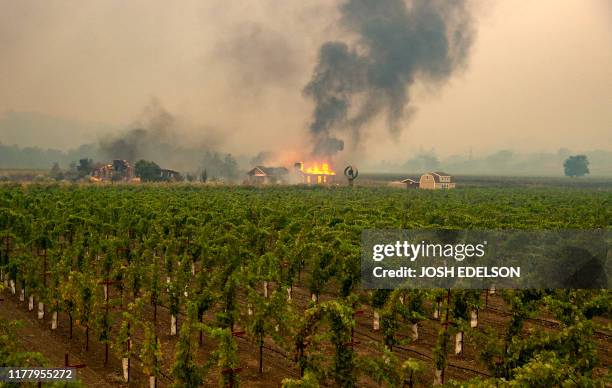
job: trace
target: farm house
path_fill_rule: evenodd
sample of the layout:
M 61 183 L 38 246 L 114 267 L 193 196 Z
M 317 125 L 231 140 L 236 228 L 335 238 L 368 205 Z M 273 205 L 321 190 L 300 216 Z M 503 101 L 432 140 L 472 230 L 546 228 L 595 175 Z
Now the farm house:
M 286 182 L 288 171 L 285 167 L 273 167 L 257 166 L 247 172 L 247 178 L 246 183 L 251 184 L 281 184 Z
M 456 187 L 456 185 L 452 176 L 446 173 L 442 172 L 430 172 L 424 174 L 420 177 L 419 184 L 419 188 L 424 189 L 452 189 Z
M 334 183 L 336 174 L 333 170 L 328 163 L 315 163 L 309 167 L 305 167 L 303 162 L 296 162 L 294 166 L 297 175 L 298 175 L 300 183 L 309 185 L 322 184 L 330 184 Z

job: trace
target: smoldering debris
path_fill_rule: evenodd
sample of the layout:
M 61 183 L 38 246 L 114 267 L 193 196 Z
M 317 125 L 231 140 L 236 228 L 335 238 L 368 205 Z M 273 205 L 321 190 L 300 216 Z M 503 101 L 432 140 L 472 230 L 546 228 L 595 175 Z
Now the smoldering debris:
M 145 159 L 157 152 L 171 151 L 176 145 L 176 118 L 163 107 L 157 98 L 153 98 L 143 110 L 140 116 L 135 122 L 130 125 L 131 129 L 125 131 L 117 135 L 106 138 L 102 138 L 99 142 L 99 147 L 102 154 L 110 159 L 123 159 L 130 160 Z
M 218 132 L 201 128 L 197 129 L 191 128 L 176 116 L 167 111 L 155 97 L 144 109 L 140 117 L 130 125 L 133 129 L 126 130 L 116 135 L 101 139 L 98 144 L 98 152 L 103 159 L 123 159 L 131 161 L 136 161 L 141 159 L 154 161 L 175 170 L 197 174 L 205 169 L 210 179 L 236 179 L 238 167 L 236 161 L 232 155 L 217 151 L 219 145 L 222 141 Z M 199 140 L 193 141 L 193 136 L 187 135 L 194 132 L 200 133 Z

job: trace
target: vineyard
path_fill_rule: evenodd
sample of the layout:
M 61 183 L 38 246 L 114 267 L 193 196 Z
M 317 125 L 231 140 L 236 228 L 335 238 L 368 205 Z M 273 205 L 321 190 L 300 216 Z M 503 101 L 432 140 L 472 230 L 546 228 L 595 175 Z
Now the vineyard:
M 264 188 L 173 185 L 109 186 L 67 185 L 8 185 L 0 186 L 0 280 L 2 287 L 1 318 L 22 320 L 33 334 L 62 348 L 41 347 L 38 351 L 52 360 L 65 353 L 71 356 L 70 366 L 79 362 L 86 386 L 354 387 L 416 387 L 443 384 L 449 386 L 611 386 L 612 296 L 608 290 L 363 290 L 360 283 L 361 230 L 390 228 L 535 229 L 612 229 L 612 191 L 607 189 L 553 188 L 471 188 L 448 191 L 409 191 L 375 187 L 274 187 Z M 0 361 L 4 367 L 12 354 L 35 347 L 34 340 L 28 345 L 18 339 L 13 345 L 0 340 Z

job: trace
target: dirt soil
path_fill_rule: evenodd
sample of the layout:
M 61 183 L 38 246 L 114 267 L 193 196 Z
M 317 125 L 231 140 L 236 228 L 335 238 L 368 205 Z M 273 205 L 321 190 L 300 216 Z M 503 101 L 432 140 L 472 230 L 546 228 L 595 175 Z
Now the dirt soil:
M 60 367 L 64 365 L 64 354 L 69 354 L 71 364 L 86 364 L 84 368 L 77 370 L 78 378 L 88 387 L 147 387 L 147 378 L 142 372 L 138 358 L 131 360 L 130 384 L 124 383 L 121 374 L 121 360 L 110 349 L 108 365 L 104 365 L 104 345 L 99 342 L 95 334 L 90 334 L 89 351 L 85 351 L 85 329 L 74 323 L 73 338 L 69 339 L 68 315 L 59 314 L 59 328 L 53 332 L 50 328 L 50 313 L 42 320 L 37 319 L 36 310 L 27 312 L 27 302 L 19 302 L 18 296 L 5 291 L 0 306 L 0 316 L 9 319 L 19 319 L 24 325 L 17 331 L 18 341 L 24 350 L 41 352 L 49 361 L 50 366 Z M 288 377 L 297 378 L 300 372 L 292 359 L 293 355 L 271 343 L 267 344 L 269 348 L 264 350 L 264 373 L 258 374 L 258 347 L 246 338 L 237 338 L 241 371 L 239 375 L 242 387 L 279 387 L 283 379 Z M 440 321 L 432 318 L 419 323 L 419 339 L 393 349 L 400 359 L 414 358 L 422 361 L 427 370 L 424 377 L 424 387 L 433 381 L 432 352 L 440 325 Z M 463 380 L 475 377 L 486 377 L 490 374 L 478 359 L 477 344 L 467 335 L 463 354 L 449 356 L 445 377 Z M 163 357 L 162 366 L 163 375 L 158 382 L 159 387 L 169 387 L 172 381 L 170 374 L 176 342 L 179 336 L 170 336 L 170 315 L 167 309 L 161 306 L 157 310 L 157 333 L 161 341 Z M 380 333 L 372 330 L 372 311 L 366 307 L 363 315 L 356 317 L 355 340 L 359 342 L 354 349 L 360 356 L 376 356 L 380 354 L 376 349 L 382 341 Z M 507 324 L 507 309 L 502 299 L 496 295 L 487 297 L 487 307 L 480 310 L 479 325 L 493 328 L 501 334 Z M 609 365 L 612 361 L 611 347 L 612 337 L 609 333 L 600 331 L 595 334 L 601 365 Z M 198 345 L 198 334 L 194 333 L 193 343 L 197 351 L 198 363 L 204 363 L 211 351 L 215 350 L 217 345 L 205 336 L 202 347 Z M 293 307 L 300 312 L 307 308 L 310 298 L 308 291 L 301 287 L 293 287 Z M 544 318 L 529 320 L 526 330 L 533 326 L 554 331 L 557 325 L 554 321 Z M 204 386 L 217 387 L 217 371 L 213 369 L 208 375 Z M 366 377 L 359 381 L 359 386 L 378 386 Z M 134 343 L 139 344 L 143 339 L 143 333 L 138 331 L 134 335 Z M 153 309 L 148 307 L 144 318 L 153 321 Z M 324 301 L 333 296 L 323 294 L 319 300 Z M 205 319 L 210 322 L 214 319 L 212 311 Z M 320 349 L 329 354 L 330 361 L 333 356 L 332 350 Z M 399 334 L 409 337 L 408 330 Z M 182 313 L 179 317 L 179 326 L 184 317 Z M 118 325 L 113 324 L 115 332 Z

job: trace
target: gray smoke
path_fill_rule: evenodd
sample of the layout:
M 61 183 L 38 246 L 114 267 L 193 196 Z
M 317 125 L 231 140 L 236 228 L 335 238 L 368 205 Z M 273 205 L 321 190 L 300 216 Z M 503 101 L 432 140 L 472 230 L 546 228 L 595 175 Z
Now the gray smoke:
M 471 19 L 464 0 L 413 0 L 409 4 L 402 0 L 347 0 L 341 7 L 341 25 L 359 37 L 353 48 L 344 42 L 327 42 L 320 47 L 319 60 L 311 80 L 304 90 L 304 94 L 315 101 L 314 117 L 309 128 L 314 142 L 314 154 L 331 155 L 343 149 L 345 143 L 336 137 L 339 132 L 348 132 L 355 143 L 359 142 L 362 128 L 379 114 L 385 114 L 389 132 L 396 135 L 400 132 L 401 119 L 406 115 L 410 88 L 417 78 L 437 86 L 449 79 L 455 70 L 464 66 L 472 41 Z
M 173 148 L 172 144 L 175 137 L 176 121 L 175 117 L 165 109 L 157 99 L 154 97 L 144 109 L 139 119 L 131 125 L 133 129 L 128 130 L 116 136 L 101 140 L 99 146 L 101 153 L 106 157 L 112 159 L 123 159 L 134 161 L 143 158 L 149 158 L 157 154 L 159 156 L 160 151 Z
M 132 162 L 142 159 L 157 162 L 161 167 L 174 169 L 185 172 L 195 172 L 206 167 L 209 178 L 235 178 L 236 162 L 232 156 L 218 150 L 220 139 L 217 135 L 218 131 L 212 128 L 190 128 L 177 116 L 167 111 L 157 99 L 153 98 L 144 109 L 138 119 L 130 125 L 130 129 L 123 131 L 116 135 L 100 140 L 97 148 L 101 160 L 118 159 L 125 159 Z M 198 130 L 201 135 L 199 139 L 193 139 L 184 134 Z
M 286 87 L 290 84 L 294 89 L 303 64 L 297 58 L 295 49 L 283 34 L 256 23 L 242 23 L 232 28 L 232 33 L 221 39 L 214 53 L 221 62 L 236 92 L 256 95 L 265 88 L 276 87 Z

